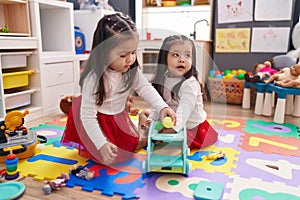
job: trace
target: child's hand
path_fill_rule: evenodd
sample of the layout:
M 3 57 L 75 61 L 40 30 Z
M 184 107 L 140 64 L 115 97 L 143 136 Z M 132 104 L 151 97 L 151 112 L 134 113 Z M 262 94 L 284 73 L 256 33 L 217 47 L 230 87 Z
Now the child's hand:
M 161 119 L 161 121 L 166 117 L 168 116 L 171 117 L 172 120 L 175 126 L 176 122 L 176 114 L 171 108 L 167 107 L 163 109 L 160 111 Z
M 99 151 L 103 161 L 103 164 L 108 165 L 112 164 L 114 160 L 117 155 L 117 146 L 116 146 L 113 144 L 109 142 L 105 143 L 99 150 Z

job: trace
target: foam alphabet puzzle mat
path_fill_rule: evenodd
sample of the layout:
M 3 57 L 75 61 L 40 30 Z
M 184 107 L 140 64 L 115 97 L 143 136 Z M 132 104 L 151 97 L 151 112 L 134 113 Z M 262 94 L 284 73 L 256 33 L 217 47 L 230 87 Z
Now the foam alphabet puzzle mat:
M 34 156 L 19 163 L 20 173 L 25 176 L 33 176 L 36 180 L 53 179 L 62 171 L 67 172 L 69 167 L 75 164 L 86 167 L 95 172 L 95 178 L 89 181 L 70 175 L 70 180 L 67 181 L 67 187 L 72 188 L 79 185 L 84 192 L 100 191 L 102 195 L 111 196 L 115 194 L 121 195 L 123 199 L 188 199 L 194 199 L 194 192 L 199 182 L 204 181 L 223 185 L 224 189 L 221 200 L 233 200 L 262 199 L 266 200 L 283 199 L 300 200 L 300 157 L 299 126 L 292 124 L 280 124 L 258 120 L 231 119 L 208 119 L 209 123 L 218 127 L 219 139 L 215 144 L 202 149 L 191 150 L 188 159 L 192 166 L 188 175 L 165 173 L 145 173 L 143 166 L 148 151 L 143 149 L 135 153 L 132 159 L 126 162 L 117 164 L 111 167 L 104 166 L 78 156 L 77 150 L 64 147 L 58 143 L 65 127 L 53 124 L 42 125 L 31 129 L 39 134 L 47 135 L 49 139 L 47 145 Z M 215 160 L 207 160 L 203 158 L 210 153 L 215 153 L 224 152 L 226 157 Z

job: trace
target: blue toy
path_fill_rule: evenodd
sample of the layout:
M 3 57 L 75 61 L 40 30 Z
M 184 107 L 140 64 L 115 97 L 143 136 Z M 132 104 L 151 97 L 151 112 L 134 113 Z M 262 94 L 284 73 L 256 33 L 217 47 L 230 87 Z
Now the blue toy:
M 146 172 L 161 172 L 176 173 L 180 173 L 188 175 L 190 168 L 189 163 L 187 157 L 189 153 L 189 149 L 187 145 L 187 138 L 186 129 L 184 128 L 177 133 L 159 133 L 159 131 L 156 127 L 161 122 L 157 121 L 153 121 L 150 127 L 149 131 L 148 142 L 148 146 L 147 148 L 148 154 L 147 158 L 145 162 L 145 166 Z
M 76 54 L 83 54 L 86 49 L 85 35 L 80 31 L 80 27 L 76 26 L 74 27 L 75 31 L 75 48 Z

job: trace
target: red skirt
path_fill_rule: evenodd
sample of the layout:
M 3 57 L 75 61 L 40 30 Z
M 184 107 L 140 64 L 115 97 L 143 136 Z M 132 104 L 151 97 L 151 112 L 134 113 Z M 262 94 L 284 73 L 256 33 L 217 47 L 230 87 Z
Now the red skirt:
M 217 140 L 218 138 L 218 134 L 216 130 L 205 120 L 205 121 L 198 126 L 197 126 L 192 129 L 187 129 L 187 139 L 188 145 L 190 149 L 201 148 L 214 144 Z
M 118 151 L 116 159 L 115 158 L 114 163 L 118 162 L 122 162 L 130 159 L 138 144 L 139 140 L 139 135 L 127 112 L 125 110 L 119 114 L 113 115 L 108 115 L 97 112 L 97 117 L 99 126 L 107 140 L 114 144 L 118 147 Z M 96 148 L 91 139 L 87 134 L 83 126 L 80 118 L 80 114 L 81 96 L 75 98 L 73 102 L 69 112 L 65 130 L 64 131 L 61 143 L 68 146 L 78 148 L 79 152 L 79 155 L 94 160 L 94 161 L 102 163 L 102 159 L 99 152 Z

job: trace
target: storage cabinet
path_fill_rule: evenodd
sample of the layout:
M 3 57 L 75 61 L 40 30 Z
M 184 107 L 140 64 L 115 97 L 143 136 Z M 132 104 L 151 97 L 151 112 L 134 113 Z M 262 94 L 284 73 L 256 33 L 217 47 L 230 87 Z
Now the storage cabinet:
M 77 82 L 75 83 L 74 77 L 79 77 L 79 70 L 76 63 L 75 56 L 74 30 L 73 7 L 72 3 L 60 1 L 38 0 L 29 0 L 30 16 L 32 27 L 32 35 L 38 37 L 38 52 L 36 56 L 35 65 L 39 67 L 41 82 L 41 90 L 43 106 L 43 115 L 45 116 L 51 114 L 60 112 L 59 103 L 61 98 L 67 95 L 73 95 L 76 87 L 77 87 Z
M 31 64 L 34 59 L 34 55 L 37 47 L 36 38 L 22 37 L 24 38 L 18 40 L 20 47 L 14 51 L 10 50 L 10 45 L 6 46 L 5 44 L 14 39 L 13 37 L 0 36 L 0 44 L 4 37 L 7 41 L 3 43 L 0 46 L 1 51 L 0 56 L 0 73 L 1 77 L 0 88 L 0 120 L 3 120 L 7 112 L 16 109 L 21 110 L 25 110 L 27 107 L 30 111 L 30 115 L 26 115 L 26 119 L 35 119 L 41 117 L 42 113 L 42 105 L 40 87 L 40 78 L 38 70 L 35 66 Z

